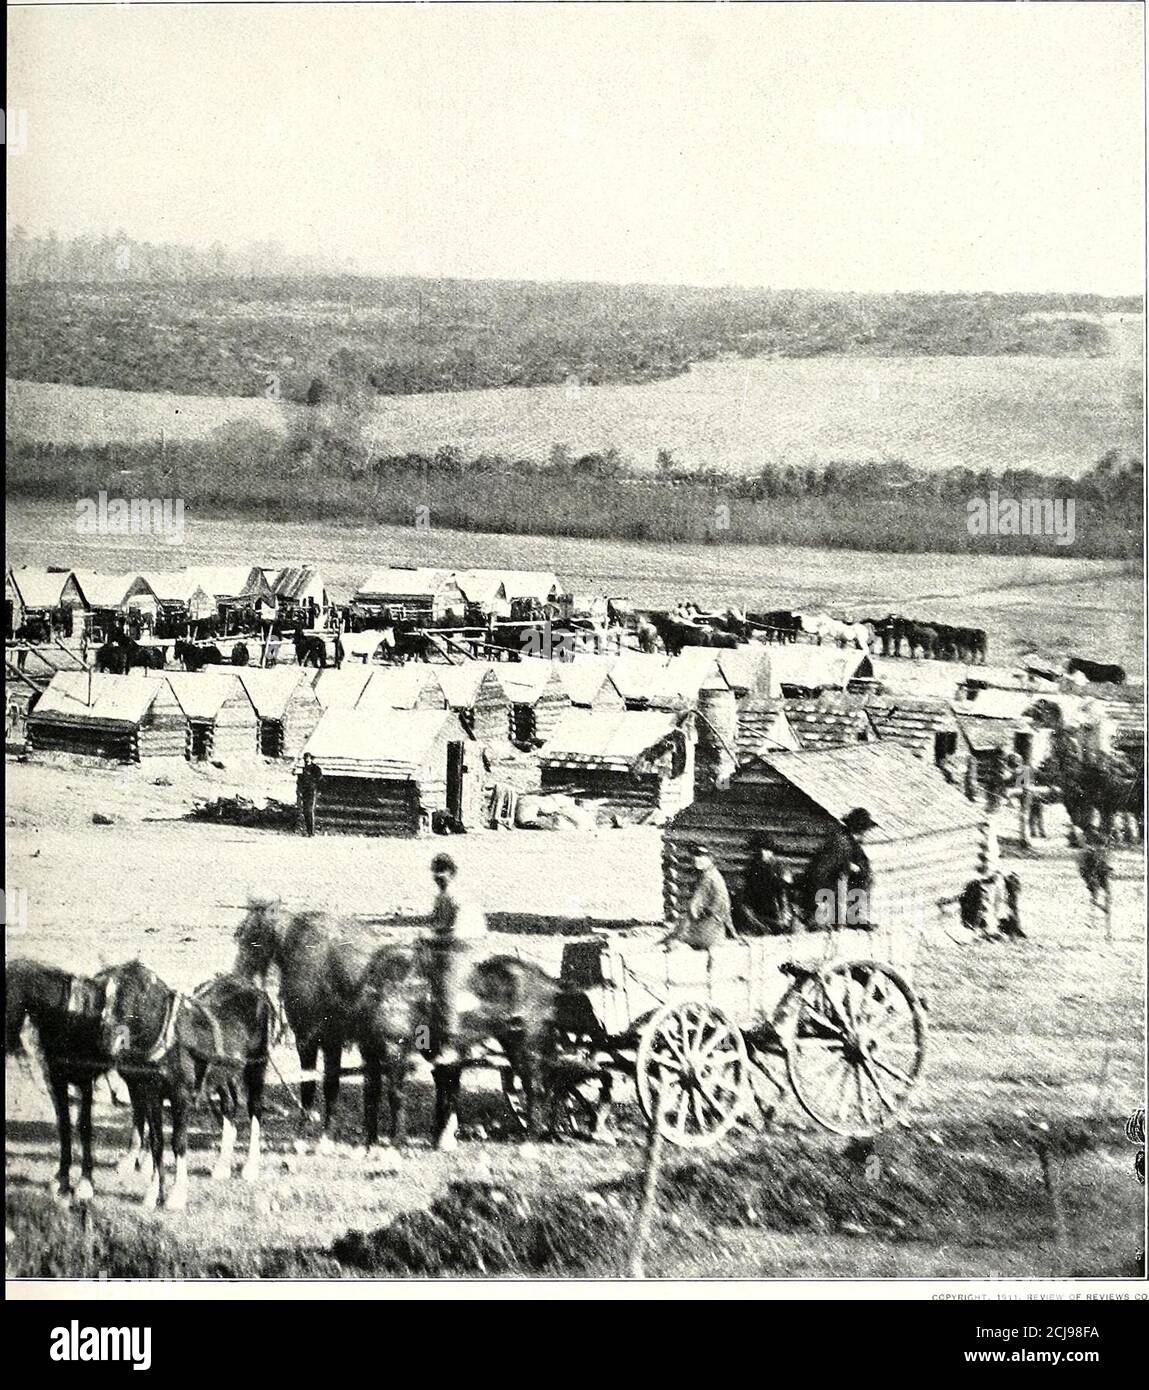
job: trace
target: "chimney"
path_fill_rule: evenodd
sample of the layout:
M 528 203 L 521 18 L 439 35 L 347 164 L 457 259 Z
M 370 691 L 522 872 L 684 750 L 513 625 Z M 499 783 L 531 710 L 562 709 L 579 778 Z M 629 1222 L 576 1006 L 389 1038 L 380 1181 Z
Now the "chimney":
M 715 681 L 702 686 L 698 696 L 697 744 L 695 752 L 695 794 L 699 796 L 727 786 L 736 767 L 735 751 L 737 747 L 737 707 L 735 694 L 726 684 Z

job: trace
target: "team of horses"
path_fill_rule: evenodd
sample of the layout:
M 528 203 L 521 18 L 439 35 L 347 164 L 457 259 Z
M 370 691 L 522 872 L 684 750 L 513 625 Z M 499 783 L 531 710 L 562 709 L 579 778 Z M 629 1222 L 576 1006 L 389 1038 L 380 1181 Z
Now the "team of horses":
M 52 1190 L 61 1198 L 91 1199 L 94 1185 L 93 1094 L 97 1078 L 115 1071 L 127 1087 L 132 1113 L 131 1137 L 120 1171 L 146 1173 L 145 1205 L 181 1209 L 188 1201 L 188 1123 L 193 1108 L 205 1098 L 212 1102 L 221 1122 L 220 1147 L 211 1177 L 221 1181 L 231 1174 L 241 1103 L 251 1126 L 242 1177 L 252 1182 L 260 1176 L 263 1097 L 278 1013 L 266 988 L 269 972 L 278 972 L 280 1007 L 292 1032 L 301 1066 L 300 1105 L 306 1124 L 319 1126 L 318 1152 L 330 1151 L 345 1048 L 357 1046 L 363 1063 L 363 1133 L 368 1149 L 379 1142 L 385 1091 L 387 1136 L 397 1144 L 406 1141 L 407 1082 L 420 1057 L 432 1055 L 437 1024 L 430 1001 L 428 945 L 381 942 L 362 925 L 315 912 L 289 912 L 273 904 L 253 901 L 235 934 L 237 951 L 233 969 L 187 994 L 176 991 L 138 959 L 87 977 L 28 960 L 12 960 L 6 970 L 6 1054 L 17 1055 L 23 1049 L 25 1024 L 31 1023 L 56 1115 L 61 1157 Z M 505 1060 L 504 1083 L 522 1097 L 522 1134 L 540 1137 L 560 985 L 536 965 L 505 954 L 476 960 L 466 981 L 459 1039 L 463 1057 L 496 1042 Z M 435 1067 L 434 1142 L 449 1150 L 457 1144 L 458 1106 L 464 1063 Z M 73 1133 L 68 1087 L 79 1092 L 80 1179 L 72 1186 Z M 165 1166 L 165 1101 L 176 1176 L 169 1187 Z M 316 1111 L 316 1065 L 322 1056 L 322 1109 Z
M 216 977 L 188 996 L 173 990 L 139 960 L 107 969 L 90 978 L 32 961 L 15 959 L 6 965 L 6 1055 L 19 1054 L 26 1022 L 32 1022 L 57 1120 L 61 1154 L 53 1191 L 60 1197 L 91 1198 L 94 1184 L 93 1095 L 96 1079 L 114 1069 L 123 1077 L 131 1100 L 132 1136 L 123 1167 L 147 1170 L 149 1179 L 144 1205 L 182 1209 L 188 1198 L 187 1138 L 189 1113 L 198 1100 L 210 1095 L 217 1104 L 223 1128 L 214 1178 L 230 1176 L 241 1087 L 250 1121 L 249 1149 L 242 1176 L 252 1181 L 259 1176 L 263 1091 L 275 1013 L 267 993 L 236 975 Z M 71 1187 L 72 1125 L 68 1087 L 79 1092 L 80 1181 Z M 170 1107 L 171 1146 L 175 1160 L 175 1180 L 168 1191 L 164 1161 L 164 1100 Z

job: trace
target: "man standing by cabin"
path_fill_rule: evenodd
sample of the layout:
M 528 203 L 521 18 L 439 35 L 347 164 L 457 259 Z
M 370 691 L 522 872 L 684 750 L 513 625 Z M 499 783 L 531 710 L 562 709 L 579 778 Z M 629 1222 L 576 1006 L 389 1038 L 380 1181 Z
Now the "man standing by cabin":
M 324 774 L 311 753 L 303 753 L 303 767 L 297 777 L 297 794 L 300 816 L 301 832 L 307 836 L 315 836 L 315 816 L 320 783 Z
M 430 942 L 431 960 L 430 979 L 434 1012 L 435 1055 L 431 1059 L 432 1067 L 458 1064 L 459 997 L 473 958 L 475 946 L 487 936 L 487 922 L 480 908 L 461 897 L 456 889 L 457 865 L 448 854 L 438 854 L 432 859 L 431 872 L 438 891 L 430 918 L 432 934 Z
M 801 879 L 801 901 L 809 930 L 828 930 L 847 925 L 860 926 L 869 925 L 868 899 L 872 883 L 871 867 L 862 845 L 865 834 L 877 824 L 865 808 L 855 808 L 846 814 L 840 825 L 835 825 L 811 858 Z

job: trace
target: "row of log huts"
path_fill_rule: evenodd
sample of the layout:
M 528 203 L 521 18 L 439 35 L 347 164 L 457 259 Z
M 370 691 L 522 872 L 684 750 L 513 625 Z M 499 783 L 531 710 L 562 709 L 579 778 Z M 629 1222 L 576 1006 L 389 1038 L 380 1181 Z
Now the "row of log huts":
M 934 762 L 972 757 L 979 765 L 995 749 L 1007 747 L 1039 763 L 1058 717 L 1077 724 L 1120 711 L 1119 739 L 1143 737 L 1143 710 L 1126 691 L 1103 708 L 1097 699 L 1035 688 L 970 688 L 958 698 L 897 694 L 876 685 L 856 658 L 838 673 L 835 652 L 819 674 L 808 661 L 801 684 L 780 680 L 775 651 L 753 644 L 733 652 L 692 649 L 675 659 L 629 651 L 619 658 L 585 657 L 569 663 L 532 659 L 511 663 L 409 664 L 398 668 L 356 664 L 305 676 L 293 667 L 208 672 L 203 679 L 173 672 L 169 678 L 193 734 L 192 755 L 203 756 L 213 746 L 231 754 L 242 740 L 224 732 L 238 705 L 236 680 L 256 713 L 261 750 L 269 756 L 295 756 L 319 714 L 328 709 L 451 710 L 468 736 L 487 746 L 507 740 L 521 747 L 540 749 L 545 785 L 579 792 L 597 781 L 597 771 L 620 771 L 616 739 L 621 735 L 640 756 L 636 720 L 614 726 L 606 714 L 663 712 L 678 717 L 697 707 L 704 693 L 730 692 L 738 716 L 729 736 L 737 748 L 815 751 L 874 741 L 892 742 Z M 70 722 L 75 725 L 74 672 L 65 683 Z M 53 706 L 49 701 L 38 710 L 41 736 Z M 668 736 L 670 726 L 663 719 L 648 747 Z M 620 803 L 633 801 L 633 786 L 617 786 Z M 1043 724 L 1033 713 L 1043 707 L 1054 712 Z M 670 805 L 664 788 L 650 804 Z M 573 711 L 584 711 L 593 718 L 569 720 Z M 834 684 L 849 670 L 846 690 Z
M 322 711 L 308 674 L 292 667 L 272 670 L 218 668 L 198 673 L 136 671 L 122 676 L 85 671 L 58 671 L 27 716 L 26 743 L 30 752 L 64 752 L 122 762 L 135 762 L 154 757 L 233 760 L 256 755 L 279 757 L 297 757 L 317 725 Z

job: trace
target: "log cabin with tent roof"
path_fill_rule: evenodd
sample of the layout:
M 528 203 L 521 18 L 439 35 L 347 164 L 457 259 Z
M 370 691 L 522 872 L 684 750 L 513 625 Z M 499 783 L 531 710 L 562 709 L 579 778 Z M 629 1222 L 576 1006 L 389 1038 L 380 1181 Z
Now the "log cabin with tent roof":
M 276 620 L 281 627 L 302 627 L 314 624 L 328 607 L 328 592 L 322 575 L 315 567 L 303 565 L 262 570 L 273 597 L 276 611 Z
M 609 819 L 621 813 L 677 812 L 694 797 L 694 733 L 690 716 L 657 711 L 633 712 L 620 709 L 572 709 L 565 714 L 540 754 L 542 790 L 547 793 L 562 793 L 598 803 L 598 814 Z
M 447 621 L 449 617 L 464 618 L 466 610 L 466 598 L 451 572 L 443 569 L 425 568 L 383 568 L 372 572 L 362 583 L 353 596 L 353 607 L 371 623 L 378 625 L 385 623 L 388 613 L 392 619 L 431 626 Z
M 85 629 L 92 640 L 98 642 L 109 640 L 120 628 L 122 624 L 135 622 L 141 630 L 154 632 L 162 612 L 158 598 L 147 579 L 141 574 L 108 575 L 87 571 L 75 571 L 74 575 L 86 599 L 88 611 L 85 617 Z
M 558 670 L 559 663 L 537 658 L 525 658 L 517 662 L 499 664 L 496 673 L 509 701 L 511 741 L 520 747 L 528 748 L 546 744 L 563 716 L 573 705 L 564 688 Z
M 472 661 L 434 667 L 434 676 L 445 697 L 447 705 L 458 717 L 466 732 L 480 744 L 486 746 L 506 745 L 510 736 L 510 701 L 493 665 Z
M 795 643 L 777 646 L 769 654 L 769 695 L 800 698 L 818 695 L 824 691 L 863 688 L 874 676 L 872 658 L 860 649 L 830 647 L 811 644 Z
M 40 569 L 31 567 L 9 568 L 6 572 L 6 635 L 10 636 L 31 627 L 41 626 L 46 637 L 55 634 L 66 636 L 78 635 L 82 627 L 77 618 L 88 610 L 87 599 L 73 571 Z
M 411 663 L 395 667 L 377 667 L 369 670 L 367 680 L 353 707 L 357 710 L 368 711 L 379 709 L 405 709 L 446 710 L 447 702 L 442 686 L 438 682 L 434 668 L 420 663 Z
M 492 586 L 500 586 L 509 608 L 509 617 L 528 617 L 533 613 L 546 613 L 552 616 L 559 616 L 563 607 L 564 591 L 558 576 L 552 572 L 477 568 L 461 572 L 454 576 L 462 590 L 475 592 L 490 591 Z
M 58 671 L 27 719 L 28 745 L 31 751 L 69 753 L 133 764 L 150 757 L 186 757 L 188 724 L 166 677 L 136 671 L 124 675 Z
M 398 710 L 385 708 L 374 711 L 328 709 L 303 750 L 312 755 L 322 772 L 316 810 L 315 832 L 410 837 L 430 833 L 439 814 L 445 814 L 464 829 L 479 828 L 484 822 L 484 795 L 481 751 L 450 710 Z
M 306 671 L 292 665 L 263 669 L 248 667 L 237 668 L 235 673 L 253 706 L 258 721 L 257 746 L 261 755 L 272 758 L 297 758 L 319 721 L 323 708 Z
M 190 761 L 217 759 L 228 760 L 253 757 L 258 753 L 259 723 L 254 705 L 238 676 L 234 674 L 222 674 L 217 670 L 192 673 L 169 673 L 167 678 L 185 719 L 187 732 L 186 755 Z
M 253 626 L 260 608 L 274 605 L 274 595 L 261 567 L 257 566 L 202 566 L 187 568 L 184 573 L 190 583 L 199 585 L 211 597 L 225 633 L 238 630 L 248 619 Z
M 872 743 L 811 753 L 769 753 L 750 758 L 733 772 L 725 786 L 700 787 L 696 799 L 666 826 L 663 837 L 664 905 L 668 920 L 678 920 L 694 887 L 691 846 L 705 844 L 735 899 L 739 896 L 752 844 L 761 835 L 770 836 L 782 861 L 796 876 L 804 869 L 826 837 L 856 808 L 865 808 L 876 823 L 864 842 L 874 877 L 872 923 L 882 929 L 916 935 L 960 896 L 967 883 L 996 869 L 997 846 L 985 808 L 970 802 L 933 767 L 902 747 Z
M 575 661 L 557 663 L 560 681 L 573 706 L 579 709 L 606 709 L 623 710 L 626 705 L 610 674 L 614 663 L 613 658 L 590 655 L 578 657 Z
M 157 635 L 171 637 L 188 635 L 194 637 L 201 625 L 217 615 L 215 601 L 202 585 L 184 571 L 148 571 L 141 574 L 155 596 L 159 610 L 156 626 Z

